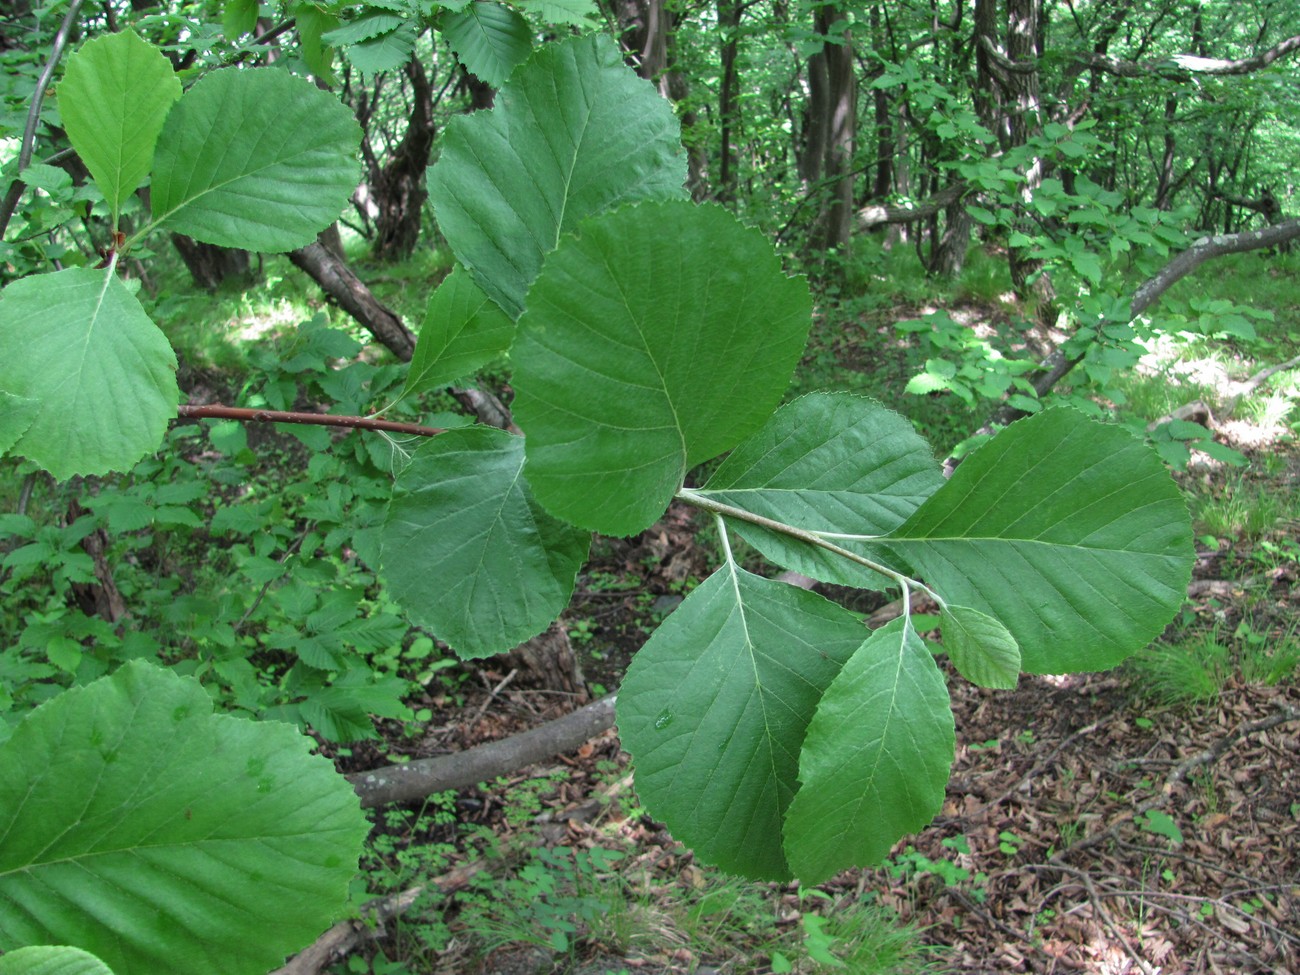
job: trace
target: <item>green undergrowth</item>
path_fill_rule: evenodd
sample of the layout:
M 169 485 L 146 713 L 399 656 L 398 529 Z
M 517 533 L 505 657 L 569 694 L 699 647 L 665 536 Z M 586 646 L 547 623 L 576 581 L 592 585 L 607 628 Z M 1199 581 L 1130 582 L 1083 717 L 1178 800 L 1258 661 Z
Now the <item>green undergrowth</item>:
M 375 718 L 401 723 L 427 719 L 404 702 L 441 673 L 447 662 L 432 640 L 412 630 L 377 581 L 378 535 L 393 477 L 411 446 L 401 439 L 311 426 L 268 426 L 204 420 L 172 426 L 162 450 L 127 473 L 55 484 L 26 465 L 7 461 L 5 513 L 0 514 L 0 647 L 0 739 L 25 712 L 68 686 L 88 683 L 128 660 L 152 657 L 202 681 L 214 697 L 233 709 L 313 727 L 325 740 L 344 742 L 377 737 Z M 249 372 L 237 405 L 291 410 L 304 399 L 336 401 L 344 412 L 363 413 L 389 400 L 403 377 L 400 368 L 360 362 L 356 339 L 313 318 L 247 352 Z M 453 413 L 438 414 L 436 398 L 419 403 L 420 414 L 451 426 L 468 421 Z M 106 573 L 121 599 L 115 610 L 101 578 Z M 99 565 L 83 542 L 102 539 Z M 29 480 L 32 486 L 24 513 L 18 513 L 18 500 Z
M 377 814 L 379 825 L 372 835 L 367 890 L 356 890 L 355 899 L 408 889 L 473 865 L 472 874 L 448 897 L 429 892 L 388 927 L 388 936 L 332 970 L 338 973 L 402 975 L 434 971 L 492 971 L 507 958 L 530 958 L 537 973 L 616 973 L 671 963 L 692 971 L 699 966 L 727 966 L 764 975 L 850 971 L 858 975 L 919 975 L 944 971 L 944 949 L 927 944 L 924 931 L 877 903 L 872 894 L 748 882 L 696 864 L 675 843 L 661 850 L 637 838 L 639 815 L 571 832 L 562 846 L 550 846 L 533 820 L 556 785 L 552 776 L 492 791 L 516 824 L 506 832 L 462 821 L 455 794 L 436 795 L 419 811 L 392 809 Z

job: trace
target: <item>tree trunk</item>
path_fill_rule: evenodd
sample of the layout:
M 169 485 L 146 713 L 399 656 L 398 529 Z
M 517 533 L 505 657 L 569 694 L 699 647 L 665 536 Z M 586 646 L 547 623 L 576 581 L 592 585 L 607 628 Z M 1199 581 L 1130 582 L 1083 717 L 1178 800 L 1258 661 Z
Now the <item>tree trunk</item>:
M 380 302 L 339 256 L 318 241 L 288 253 L 293 264 L 306 272 L 335 302 L 372 333 L 376 339 L 403 361 L 409 361 L 414 351 L 415 338 L 396 313 Z
M 251 281 L 253 277 L 249 251 L 223 247 L 198 241 L 182 234 L 172 233 L 171 237 L 173 244 L 197 286 L 210 291 L 214 290 L 228 279 Z
M 620 40 L 639 76 L 654 83 L 662 96 L 675 103 L 683 103 L 690 95 L 689 82 L 683 73 L 672 68 L 676 18 L 665 6 L 665 0 L 620 0 L 614 6 L 620 29 Z M 683 141 L 686 145 L 688 166 L 687 187 L 696 203 L 708 199 L 708 153 L 703 139 L 692 137 L 699 119 L 695 110 L 685 110 L 680 113 Z
M 375 256 L 385 261 L 400 261 L 414 252 L 421 230 L 423 206 L 426 199 L 425 175 L 434 138 L 432 87 L 418 58 L 413 56 L 404 69 L 412 89 L 412 107 L 405 134 L 383 166 L 371 172 L 369 198 L 374 207 L 376 234 L 373 246 Z
M 720 59 L 721 73 L 719 96 L 719 118 L 720 142 L 718 179 L 715 188 L 715 197 L 724 202 L 734 200 L 737 180 L 732 145 L 739 116 L 736 110 L 738 91 L 738 71 L 737 67 L 739 28 L 744 8 L 740 0 L 717 0 L 717 16 L 721 39 Z
M 823 253 L 833 250 L 845 251 L 849 246 L 854 220 L 854 179 L 852 171 L 856 136 L 856 82 L 851 38 L 846 28 L 841 38 L 827 41 L 808 61 L 810 92 L 803 178 L 811 185 L 821 180 L 825 185 L 823 201 L 810 238 L 812 246 Z M 838 8 L 823 6 L 815 12 L 814 31 L 825 37 L 839 20 Z

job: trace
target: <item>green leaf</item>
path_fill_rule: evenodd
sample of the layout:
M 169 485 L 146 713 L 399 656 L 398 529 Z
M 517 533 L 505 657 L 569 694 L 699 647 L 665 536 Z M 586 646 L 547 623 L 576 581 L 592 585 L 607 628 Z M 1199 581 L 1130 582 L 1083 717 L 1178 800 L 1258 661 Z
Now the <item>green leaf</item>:
M 255 29 L 259 5 L 258 0 L 225 0 L 222 12 L 222 30 L 228 40 L 236 41 L 244 35 L 250 33 Z
M 333 49 L 322 37 L 338 25 L 338 18 L 314 3 L 299 3 L 292 10 L 300 40 L 300 51 L 304 62 L 310 71 L 327 84 L 333 84 L 335 80 L 333 72 Z
M 409 22 L 397 29 L 366 41 L 350 46 L 346 49 L 348 59 L 365 77 L 372 79 L 381 72 L 396 70 L 406 64 L 413 55 L 417 37 L 416 30 Z
M 900 526 L 924 500 L 945 482 L 929 446 L 905 418 L 869 399 L 845 393 L 813 393 L 781 407 L 758 432 L 735 448 L 697 493 L 793 527 L 832 534 L 834 544 L 876 561 L 887 560 L 878 548 L 859 539 L 844 539 L 840 534 L 882 535 Z M 888 580 L 833 553 L 758 526 L 736 520 L 730 525 L 769 560 L 824 582 L 877 589 Z
M 395 30 L 408 22 L 401 14 L 375 9 L 371 9 L 361 16 L 347 22 L 323 35 L 323 40 L 331 45 L 344 46 L 351 45 L 376 38 Z
M 598 15 L 598 8 L 594 0 L 516 0 L 516 5 L 522 10 L 535 14 L 546 23 L 557 25 L 570 25 L 580 27 L 588 26 Z
M 1100 260 L 1097 255 L 1090 252 L 1081 252 L 1070 255 L 1070 261 L 1076 273 L 1096 287 L 1100 282 L 1102 275 L 1102 268 Z
M 8 452 L 21 438 L 38 414 L 40 405 L 37 400 L 19 396 L 0 389 L 0 456 Z M 4 335 L 0 332 L 0 343 Z M 0 323 L 4 319 L 0 313 Z M 0 305 L 1 313 L 4 305 Z
M 154 219 L 169 229 L 212 244 L 265 252 L 286 251 L 308 244 L 338 217 L 356 185 L 359 171 L 355 156 L 361 132 L 350 110 L 306 80 L 274 68 L 221 70 L 205 76 L 177 103 L 167 118 L 155 157 L 151 197 Z
M 1011 690 L 1017 685 L 1020 668 L 1020 650 L 1014 639 L 1002 624 L 988 615 L 964 606 L 949 606 L 941 609 L 941 623 L 944 647 L 957 670 L 965 679 L 979 686 Z
M 498 430 L 478 427 L 448 431 L 420 447 L 397 479 L 383 530 L 383 574 L 392 596 L 418 622 L 465 657 L 480 657 L 507 651 L 545 629 L 566 605 L 588 548 L 590 536 L 545 514 L 533 499 L 522 476 L 524 449 L 522 439 Z
M 495 88 L 503 86 L 516 66 L 524 62 L 532 51 L 532 31 L 526 19 L 517 11 L 502 4 L 475 0 L 461 12 L 445 15 L 441 22 L 442 33 L 462 64 L 480 79 Z
M 181 84 L 166 56 L 129 30 L 103 35 L 88 42 L 70 59 L 58 92 L 59 112 L 71 143 L 91 173 L 110 208 L 115 228 L 124 201 L 142 184 L 149 173 L 154 150 L 170 108 L 181 95 Z
M 784 819 L 785 849 L 792 869 L 804 885 L 820 883 L 845 867 L 866 865 L 884 859 L 897 839 L 928 824 L 941 808 L 955 750 L 954 723 L 945 682 L 923 641 L 903 617 L 876 631 L 857 649 L 824 694 L 804 738 L 799 764 L 800 787 Z
M 0 950 L 33 944 L 69 944 L 93 953 L 121 975 L 142 972 L 248 975 L 267 971 L 320 933 L 343 909 L 367 827 L 355 794 L 327 760 L 310 754 L 312 741 L 284 725 L 212 714 L 212 700 L 198 682 L 135 660 L 107 678 L 65 692 L 27 716 L 0 751 Z
M 1058 407 L 1017 422 L 968 456 L 951 477 L 890 539 L 891 545 L 952 605 L 969 606 L 1000 620 L 1020 647 L 1023 669 L 1032 673 L 1095 671 L 1112 667 L 1153 639 L 1183 602 L 1194 555 L 1190 520 L 1184 500 L 1155 453 L 1122 429 L 1096 422 L 1073 410 Z
M 1176 845 L 1184 844 L 1184 837 L 1176 822 L 1168 814 L 1155 808 L 1146 812 L 1145 816 L 1137 820 L 1138 824 L 1145 830 L 1156 835 L 1164 836 Z
M 430 296 L 402 395 L 434 389 L 471 374 L 510 348 L 515 332 L 514 322 L 486 296 L 462 267 L 457 266 Z
M 863 640 L 864 628 L 850 613 L 812 593 L 758 577 L 728 563 L 692 591 L 634 658 L 619 692 L 617 707 L 619 735 L 635 763 L 637 792 L 650 814 L 661 820 L 703 860 L 754 879 L 788 880 L 792 874 L 782 849 L 783 818 L 797 787 L 799 753 L 808 724 L 825 689 Z
M 610 535 L 630 535 L 650 525 L 661 515 L 689 468 L 725 451 L 759 428 L 780 400 L 804 346 L 810 321 L 810 299 L 805 281 L 786 277 L 768 241 L 722 209 L 683 202 L 641 204 L 588 220 L 549 257 L 529 297 L 514 355 L 517 421 L 527 433 L 529 480 L 538 499 L 556 516 Z
M 685 158 L 680 143 L 680 127 L 668 102 L 627 67 L 614 43 L 605 36 L 590 35 L 543 46 L 502 86 L 493 109 L 453 118 L 444 136 L 439 159 L 429 172 L 429 189 L 440 229 L 456 254 L 486 293 L 516 319 L 522 311 L 525 295 L 548 252 L 585 217 L 635 200 L 684 198 Z
M 161 443 L 180 396 L 175 382 L 176 358 L 168 342 L 124 284 L 108 269 L 70 268 L 56 273 L 29 277 L 10 284 L 0 296 L 0 391 L 37 403 L 35 415 L 10 448 L 35 461 L 60 480 L 73 476 L 127 470 Z
M 99 959 L 93 955 L 76 948 L 65 946 L 30 946 L 11 951 L 0 957 L 0 975 L 113 975 L 112 971 Z

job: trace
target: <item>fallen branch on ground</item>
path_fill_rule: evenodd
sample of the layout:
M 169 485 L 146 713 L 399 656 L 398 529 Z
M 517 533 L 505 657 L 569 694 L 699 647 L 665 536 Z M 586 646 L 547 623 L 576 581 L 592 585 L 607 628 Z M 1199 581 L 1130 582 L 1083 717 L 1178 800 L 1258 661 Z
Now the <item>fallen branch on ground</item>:
M 614 706 L 616 695 L 609 695 L 578 710 L 523 733 L 451 754 L 350 774 L 347 778 L 360 798 L 363 808 L 393 802 L 417 800 L 438 792 L 468 787 L 504 775 L 562 752 L 571 750 L 613 726 L 615 719 Z

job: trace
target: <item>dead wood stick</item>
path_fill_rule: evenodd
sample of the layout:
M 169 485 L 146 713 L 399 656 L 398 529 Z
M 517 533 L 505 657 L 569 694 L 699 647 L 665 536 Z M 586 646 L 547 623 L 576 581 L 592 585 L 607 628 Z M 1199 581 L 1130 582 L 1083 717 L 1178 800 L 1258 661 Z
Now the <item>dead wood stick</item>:
M 434 793 L 471 786 L 514 771 L 557 754 L 571 750 L 613 726 L 615 695 L 609 695 L 578 710 L 523 733 L 451 754 L 350 774 L 347 778 L 359 796 L 363 807 L 371 807 L 393 802 L 422 799 Z
M 1286 707 L 1270 716 L 1241 725 L 1206 749 L 1182 761 L 1172 769 L 1159 793 L 1130 812 L 1122 814 L 1109 827 L 1059 850 L 1045 866 L 1062 867 L 1066 856 L 1089 849 L 1117 836 L 1121 826 L 1165 803 L 1175 785 L 1184 780 L 1194 769 L 1215 763 L 1237 740 L 1248 735 L 1300 719 L 1300 708 Z
M 360 917 L 348 919 L 335 924 L 310 945 L 269 975 L 315 975 L 347 954 L 363 942 L 382 935 L 384 922 L 401 915 L 408 910 L 427 892 L 435 890 L 442 895 L 448 895 L 466 886 L 471 878 L 482 869 L 482 865 L 476 863 L 460 867 L 430 881 L 366 903 L 359 909 Z

